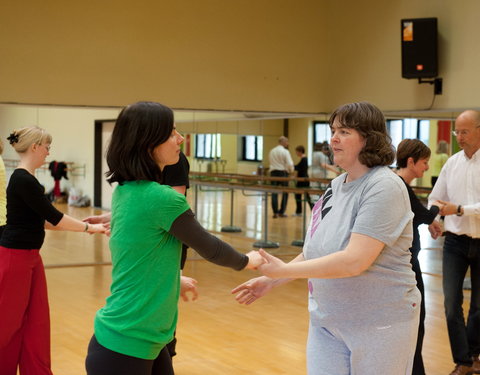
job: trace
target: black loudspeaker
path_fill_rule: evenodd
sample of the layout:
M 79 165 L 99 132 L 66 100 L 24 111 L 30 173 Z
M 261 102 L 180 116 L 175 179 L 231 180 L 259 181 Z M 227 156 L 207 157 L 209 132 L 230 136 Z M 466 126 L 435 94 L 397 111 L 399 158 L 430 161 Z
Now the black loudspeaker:
M 402 78 L 433 78 L 438 75 L 437 52 L 437 18 L 421 18 L 417 19 L 401 19 L 402 70 Z

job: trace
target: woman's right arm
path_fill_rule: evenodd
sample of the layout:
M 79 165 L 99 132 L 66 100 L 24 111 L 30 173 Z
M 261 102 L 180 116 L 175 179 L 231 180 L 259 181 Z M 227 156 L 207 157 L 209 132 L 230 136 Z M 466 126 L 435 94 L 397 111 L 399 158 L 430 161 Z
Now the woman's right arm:
M 255 250 L 245 255 L 237 251 L 227 243 L 212 235 L 201 226 L 195 218 L 193 212 L 189 209 L 179 216 L 172 224 L 169 233 L 171 234 L 183 243 L 197 251 L 203 258 L 215 264 L 239 270 L 246 268 L 254 269 L 264 262 L 262 257 Z

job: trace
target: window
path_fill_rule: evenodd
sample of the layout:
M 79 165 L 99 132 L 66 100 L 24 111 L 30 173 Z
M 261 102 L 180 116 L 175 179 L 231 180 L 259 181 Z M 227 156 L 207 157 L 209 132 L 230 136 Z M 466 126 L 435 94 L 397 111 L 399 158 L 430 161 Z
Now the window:
M 326 141 L 328 143 L 330 143 L 331 135 L 331 131 L 330 126 L 328 122 L 323 122 L 317 121 L 313 123 L 314 134 L 313 135 L 313 140 L 314 144 L 318 143 L 322 143 Z
M 430 123 L 430 120 L 420 120 L 419 122 L 418 137 L 421 141 L 427 145 L 429 144 Z
M 392 143 L 396 149 L 399 143 L 404 139 L 419 139 L 428 146 L 429 140 L 429 136 L 430 120 L 423 120 L 413 119 L 407 118 L 409 119 L 393 120 L 387 120 L 387 130 L 392 140 Z
M 213 159 L 221 157 L 221 134 L 197 134 L 196 139 L 195 156 L 196 158 Z
M 248 135 L 242 137 L 242 160 L 251 161 L 263 161 L 263 137 L 261 136 Z
M 417 138 L 418 128 L 418 121 L 415 119 L 404 119 L 403 122 L 404 130 L 403 134 L 404 136 L 403 138 L 413 139 Z
M 397 149 L 398 145 L 401 141 L 403 138 L 403 120 L 388 120 L 387 123 L 387 129 L 390 136 L 391 137 L 393 146 Z

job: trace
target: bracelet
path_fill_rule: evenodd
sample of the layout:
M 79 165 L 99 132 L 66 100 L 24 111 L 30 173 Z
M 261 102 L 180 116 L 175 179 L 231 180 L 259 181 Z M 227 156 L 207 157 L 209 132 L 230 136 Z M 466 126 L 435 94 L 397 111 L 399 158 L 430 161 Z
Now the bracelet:
M 460 205 L 457 206 L 457 211 L 456 216 L 462 216 L 463 214 L 462 210 L 462 206 Z
M 85 226 L 84 232 L 88 232 L 89 226 L 87 222 L 86 221 Z

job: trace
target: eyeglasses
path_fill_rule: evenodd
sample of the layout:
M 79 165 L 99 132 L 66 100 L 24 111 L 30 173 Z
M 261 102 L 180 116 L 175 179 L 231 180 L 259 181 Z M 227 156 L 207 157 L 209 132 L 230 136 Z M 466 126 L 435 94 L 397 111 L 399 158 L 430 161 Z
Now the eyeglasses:
M 469 134 L 470 132 L 470 130 L 454 130 L 453 129 L 452 134 L 457 137 L 461 135 L 461 136 L 465 136 Z
M 50 145 L 43 144 L 39 144 L 44 147 L 45 147 L 48 152 L 50 151 L 51 147 Z
M 464 136 L 468 135 L 470 132 L 469 128 L 464 130 L 454 130 L 453 129 L 452 134 L 457 137 L 461 135 Z M 480 124 L 479 126 L 474 127 L 476 128 L 480 128 Z

